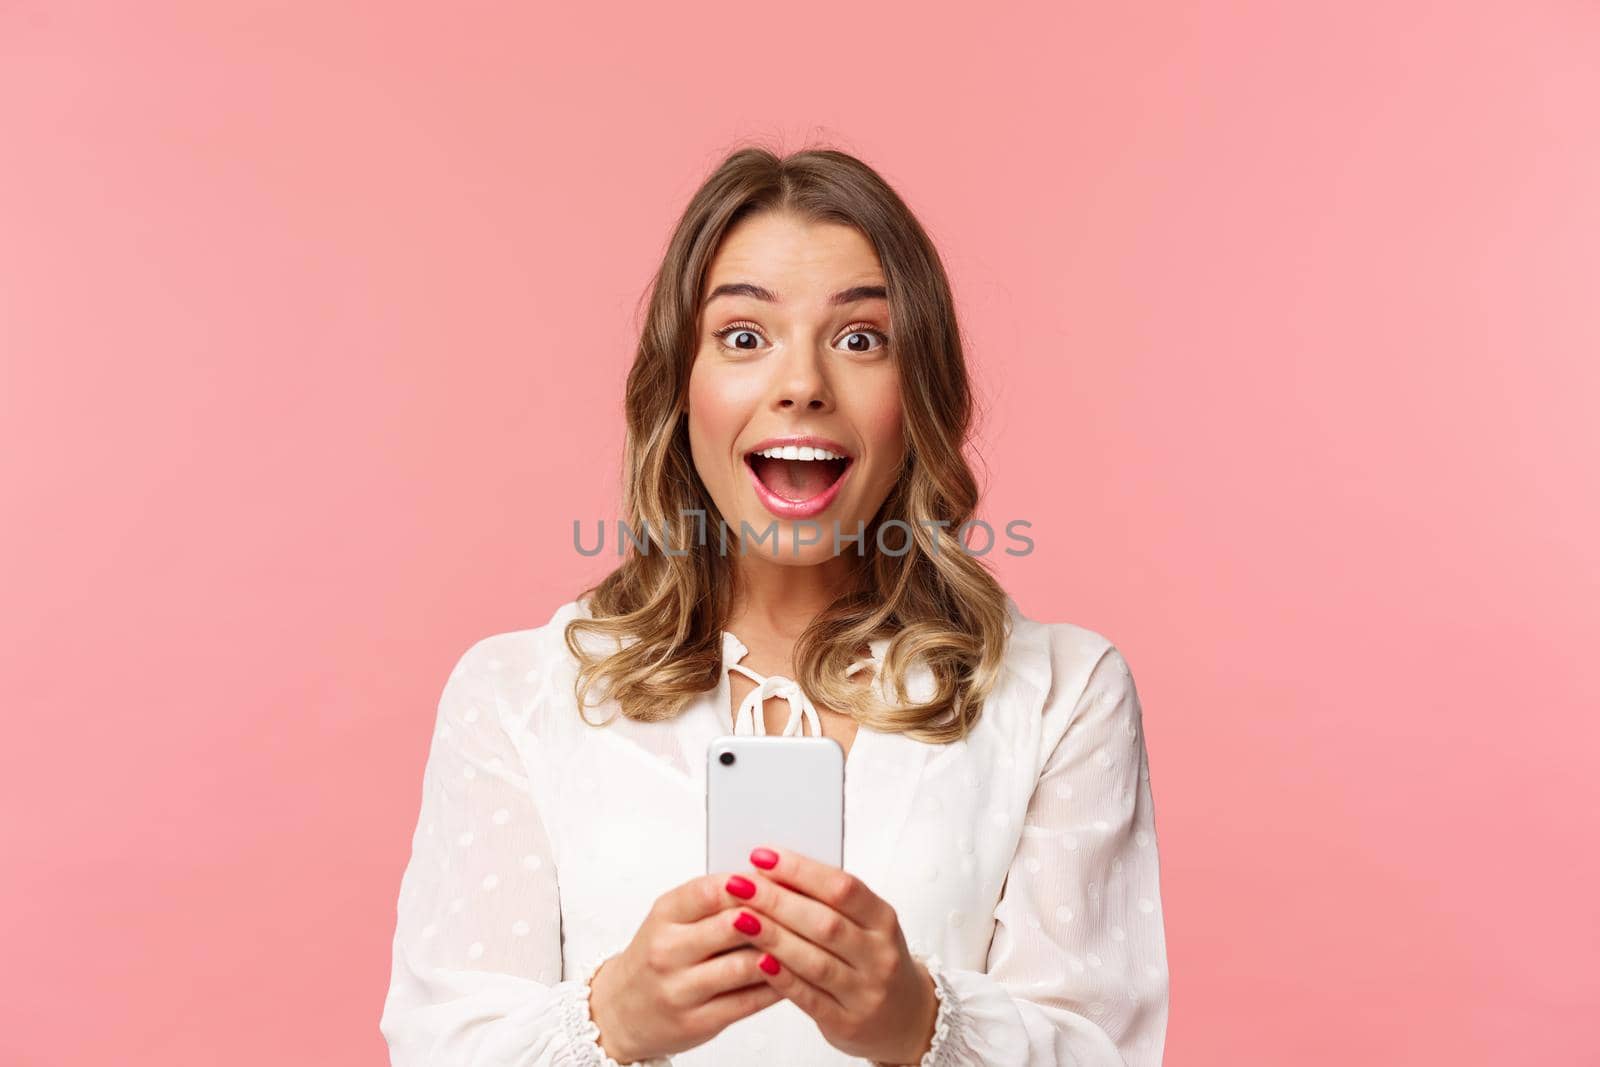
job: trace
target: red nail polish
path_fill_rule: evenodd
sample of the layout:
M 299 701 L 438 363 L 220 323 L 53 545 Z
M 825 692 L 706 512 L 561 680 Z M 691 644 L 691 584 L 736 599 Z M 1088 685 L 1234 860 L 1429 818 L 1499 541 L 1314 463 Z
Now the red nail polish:
M 760 847 L 753 850 L 750 855 L 750 859 L 753 865 L 763 869 L 772 869 L 777 863 L 779 858 L 776 852 L 768 848 Z
M 780 968 L 777 960 L 769 953 L 764 953 L 760 958 L 757 965 L 766 973 L 770 975 L 776 975 Z
M 746 935 L 754 935 L 760 933 L 761 925 L 758 919 L 746 912 L 741 911 L 733 923 L 734 927 Z
M 749 899 L 754 895 L 756 888 L 752 882 L 742 876 L 736 874 L 731 876 L 726 882 L 725 887 L 728 892 L 743 899 Z

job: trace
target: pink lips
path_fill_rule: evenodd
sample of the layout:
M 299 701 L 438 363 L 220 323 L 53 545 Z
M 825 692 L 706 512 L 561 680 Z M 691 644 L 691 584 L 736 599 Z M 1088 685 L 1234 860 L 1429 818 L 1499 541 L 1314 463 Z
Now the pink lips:
M 810 518 L 826 510 L 844 485 L 855 465 L 853 458 L 838 478 L 827 489 L 815 496 L 803 501 L 792 501 L 776 495 L 758 477 L 750 461 L 750 455 L 764 448 L 790 444 L 820 446 L 844 455 L 844 450 L 834 442 L 808 435 L 803 438 L 776 438 L 763 442 L 746 454 L 744 464 L 757 496 L 770 513 L 781 519 L 801 519 Z

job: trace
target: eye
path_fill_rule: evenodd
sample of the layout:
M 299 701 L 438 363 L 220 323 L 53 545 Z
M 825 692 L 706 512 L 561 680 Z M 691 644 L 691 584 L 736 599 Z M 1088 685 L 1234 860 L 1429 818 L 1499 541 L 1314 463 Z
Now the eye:
M 888 337 L 880 331 L 865 324 L 857 324 L 850 327 L 844 339 L 849 352 L 864 354 L 886 347 L 889 342 Z M 869 346 L 864 347 L 856 340 L 862 338 L 876 338 L 878 342 L 877 346 Z
M 713 334 L 724 347 L 732 348 L 743 351 L 751 351 L 758 345 L 751 343 L 746 343 L 753 338 L 758 339 L 762 336 L 753 324 L 745 322 L 735 322 L 716 330 Z M 733 344 L 725 344 L 725 338 L 733 338 Z

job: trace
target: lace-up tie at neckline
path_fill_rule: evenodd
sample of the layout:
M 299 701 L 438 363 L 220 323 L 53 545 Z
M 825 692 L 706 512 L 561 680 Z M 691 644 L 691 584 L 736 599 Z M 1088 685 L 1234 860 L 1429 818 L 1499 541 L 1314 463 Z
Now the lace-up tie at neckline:
M 733 633 L 724 630 L 724 673 L 736 671 L 755 682 L 757 686 L 741 700 L 734 719 L 734 734 L 764 736 L 767 732 L 763 711 L 766 700 L 778 696 L 789 704 L 790 714 L 781 736 L 802 736 L 802 725 L 809 725 L 811 736 L 823 736 L 818 712 L 815 705 L 795 680 L 783 675 L 764 676 L 737 662 L 749 651 Z M 856 660 L 845 672 L 849 678 L 863 668 L 881 663 L 882 645 L 886 643 L 873 641 L 871 656 Z

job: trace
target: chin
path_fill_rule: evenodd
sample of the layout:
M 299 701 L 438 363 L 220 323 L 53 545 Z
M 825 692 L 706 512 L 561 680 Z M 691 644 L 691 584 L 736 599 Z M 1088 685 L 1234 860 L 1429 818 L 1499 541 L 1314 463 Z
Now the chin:
M 799 567 L 807 567 L 825 564 L 836 558 L 830 543 L 803 546 L 796 552 L 790 551 L 789 546 L 785 545 L 778 549 L 768 549 L 765 545 L 746 553 L 745 559 L 759 558 L 782 566 Z
M 758 516 L 748 516 L 744 520 L 754 532 L 743 549 L 742 558 L 757 559 L 787 566 L 815 566 L 857 552 L 856 541 L 845 539 L 856 531 L 856 520 L 835 519 L 824 516 L 802 522 L 779 520 L 764 512 Z M 741 555 L 739 543 L 730 535 L 728 550 L 730 556 Z M 837 521 L 839 534 L 839 550 L 834 552 L 834 528 Z M 796 544 L 797 539 L 819 538 L 813 543 Z M 765 540 L 757 541 L 755 535 L 765 535 Z

